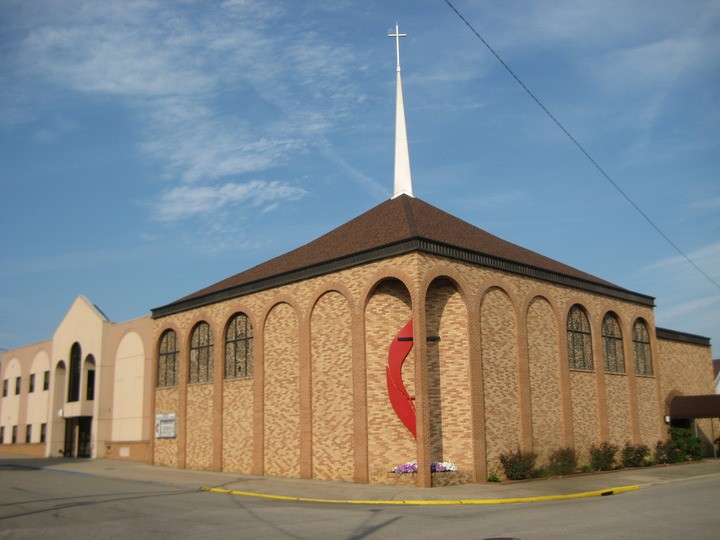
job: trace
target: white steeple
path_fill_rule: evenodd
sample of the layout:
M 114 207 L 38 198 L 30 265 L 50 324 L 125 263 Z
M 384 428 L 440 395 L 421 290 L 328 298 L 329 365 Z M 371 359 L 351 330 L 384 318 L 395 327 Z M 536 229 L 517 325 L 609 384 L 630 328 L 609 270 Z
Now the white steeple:
M 413 196 L 409 154 L 404 109 L 402 90 L 399 44 L 399 38 L 407 36 L 407 34 L 400 34 L 398 25 L 396 22 L 396 29 L 394 34 L 388 34 L 388 37 L 392 37 L 396 38 L 397 72 L 396 109 L 395 157 L 394 174 L 394 190 L 392 199 L 402 194 Z

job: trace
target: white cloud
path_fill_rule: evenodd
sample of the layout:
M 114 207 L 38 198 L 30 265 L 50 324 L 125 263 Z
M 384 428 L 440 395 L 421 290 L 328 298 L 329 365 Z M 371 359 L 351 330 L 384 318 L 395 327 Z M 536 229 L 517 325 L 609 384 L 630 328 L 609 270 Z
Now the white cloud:
M 665 327 L 711 337 L 716 351 L 720 337 L 720 291 L 687 262 L 684 257 L 678 255 L 661 260 L 643 269 L 642 278 L 651 290 L 657 291 L 655 314 L 656 324 L 661 327 Z M 720 283 L 720 241 L 687 254 L 716 283 Z
M 140 149 L 160 165 L 165 180 L 177 185 L 191 184 L 208 185 L 211 192 L 217 179 L 261 172 L 285 163 L 290 158 L 306 152 L 310 145 L 347 117 L 347 110 L 363 101 L 363 95 L 351 81 L 357 58 L 345 47 L 330 44 L 324 36 L 283 25 L 283 32 L 268 32 L 268 28 L 285 16 L 285 9 L 273 2 L 248 2 L 237 0 L 206 8 L 190 4 L 168 10 L 162 3 L 137 1 L 96 5 L 92 2 L 77 4 L 71 14 L 57 8 L 53 16 L 34 26 L 23 41 L 18 55 L 29 74 L 42 77 L 62 88 L 91 95 L 109 96 L 117 105 L 134 114 L 141 126 Z M 171 205 L 165 208 L 164 219 L 175 219 L 194 214 L 189 205 L 185 211 L 175 211 Z M 181 197 L 182 191 L 171 190 L 161 197 L 169 204 L 168 196 Z M 47 138 L 52 134 L 42 132 L 39 136 Z M 236 102 L 228 107 L 230 98 Z
M 211 215 L 226 207 L 247 203 L 254 207 L 261 207 L 265 210 L 275 208 L 280 201 L 296 200 L 303 197 L 306 193 L 303 189 L 295 187 L 276 181 L 265 181 L 255 180 L 243 184 L 235 183 L 227 183 L 221 186 L 183 186 L 174 188 L 162 195 L 154 207 L 156 219 L 162 222 L 174 222 L 188 217 L 200 215 Z
M 645 93 L 649 91 L 653 92 L 671 87 L 688 72 L 698 67 L 703 57 L 703 51 L 707 49 L 708 43 L 699 36 L 673 36 L 661 40 L 632 47 L 612 50 L 606 56 L 600 66 L 596 66 L 597 80 L 607 89 L 614 92 Z
M 689 258 L 708 273 L 713 279 L 720 279 L 720 242 L 716 242 L 702 247 L 687 254 Z M 688 271 L 689 264 L 686 258 L 681 255 L 675 255 L 655 262 L 645 267 L 642 271 L 662 273 L 664 274 L 668 273 L 679 276 L 682 276 L 684 272 Z
M 700 312 L 707 314 L 710 309 L 720 307 L 720 295 L 705 297 L 675 304 L 668 307 L 658 307 L 658 316 L 671 320 L 684 317 L 688 315 Z
M 716 197 L 711 197 L 707 199 L 699 201 L 694 202 L 687 205 L 688 208 L 694 210 L 716 210 L 720 209 L 720 196 Z
M 54 142 L 61 138 L 65 134 L 77 132 L 80 127 L 79 123 L 75 120 L 62 117 L 58 117 L 46 123 L 46 126 L 38 130 L 34 135 L 36 140 L 49 143 Z
M 390 195 L 388 188 L 382 185 L 375 180 L 362 173 L 358 168 L 353 166 L 346 161 L 342 156 L 337 153 L 329 142 L 325 140 L 317 140 L 316 145 L 324 157 L 331 161 L 359 185 L 363 187 L 368 194 L 379 200 L 387 199 Z
M 202 63 L 191 51 L 200 44 L 188 24 L 177 17 L 164 17 L 162 11 L 129 9 L 125 18 L 113 18 L 113 9 L 84 19 L 60 19 L 57 23 L 35 29 L 24 40 L 24 54 L 35 70 L 62 84 L 82 92 L 115 94 L 123 96 L 149 96 L 191 94 L 207 91 L 214 83 L 213 77 L 204 72 Z

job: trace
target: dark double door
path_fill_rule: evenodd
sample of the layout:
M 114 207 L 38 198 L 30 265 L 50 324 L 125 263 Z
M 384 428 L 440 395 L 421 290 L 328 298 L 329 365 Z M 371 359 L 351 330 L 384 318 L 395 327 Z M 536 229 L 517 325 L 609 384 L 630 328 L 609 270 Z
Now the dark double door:
M 87 458 L 91 457 L 91 434 L 92 416 L 66 418 L 65 422 L 65 432 L 64 455 L 67 457 L 74 457 Z

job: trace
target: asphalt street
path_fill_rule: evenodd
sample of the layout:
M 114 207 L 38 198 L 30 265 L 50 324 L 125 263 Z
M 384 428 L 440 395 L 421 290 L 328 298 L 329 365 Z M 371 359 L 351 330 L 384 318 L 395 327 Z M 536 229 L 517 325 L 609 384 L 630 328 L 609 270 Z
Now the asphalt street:
M 579 482 L 570 478 L 494 486 L 486 484 L 432 489 L 403 488 L 281 479 L 170 469 L 105 460 L 60 460 L 0 459 L 0 538 L 133 538 L 195 538 L 228 535 L 234 538 L 455 538 L 495 539 L 596 538 L 717 538 L 720 525 L 716 502 L 720 493 L 720 464 L 716 461 L 581 477 Z M 554 490 L 578 493 L 575 489 L 600 479 L 607 484 L 620 484 L 629 478 L 646 480 L 637 489 L 613 495 L 508 504 L 446 504 L 463 500 L 456 495 L 493 498 L 507 488 L 506 495 Z M 244 496 L 203 490 L 211 486 L 251 489 Z M 329 504 L 292 499 L 298 491 L 307 496 L 299 499 L 323 498 L 335 501 Z M 374 503 L 350 504 L 370 496 L 386 496 Z M 382 503 L 405 500 L 426 502 L 421 506 Z

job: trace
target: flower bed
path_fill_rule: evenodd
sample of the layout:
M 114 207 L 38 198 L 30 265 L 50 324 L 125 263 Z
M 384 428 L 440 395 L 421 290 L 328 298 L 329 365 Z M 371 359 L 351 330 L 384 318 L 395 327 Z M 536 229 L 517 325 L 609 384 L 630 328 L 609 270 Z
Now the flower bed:
M 458 466 L 449 461 L 444 462 L 431 462 L 431 472 L 458 472 Z M 390 471 L 397 474 L 406 474 L 417 473 L 417 460 L 412 460 L 412 461 L 397 466 Z
M 443 462 L 431 462 L 431 485 L 435 487 L 456 485 L 468 483 L 472 481 L 471 474 L 462 472 L 459 472 L 457 465 L 449 461 Z M 376 482 L 395 485 L 408 486 L 415 486 L 417 475 L 417 460 L 409 461 L 394 468 L 381 478 L 376 478 Z

